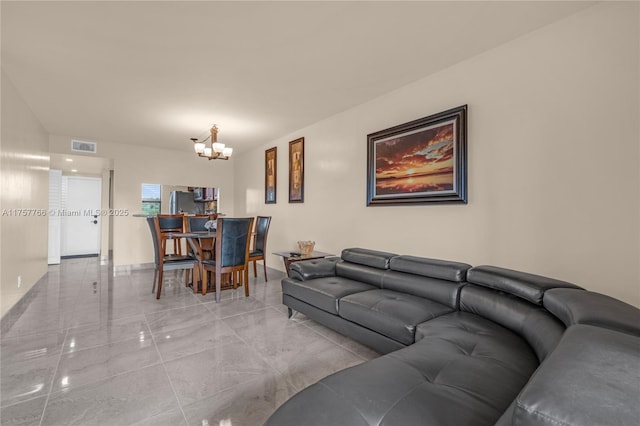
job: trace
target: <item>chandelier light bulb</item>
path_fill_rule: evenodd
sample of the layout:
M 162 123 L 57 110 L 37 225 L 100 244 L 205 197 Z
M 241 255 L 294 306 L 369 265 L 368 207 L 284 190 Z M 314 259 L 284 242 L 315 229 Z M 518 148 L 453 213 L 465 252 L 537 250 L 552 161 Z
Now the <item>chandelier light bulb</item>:
M 216 142 L 212 144 L 212 148 L 214 152 L 218 153 L 222 153 L 225 148 L 225 144 Z
M 205 144 L 202 142 L 197 142 L 195 143 L 194 144 L 194 149 L 197 154 L 201 154 L 204 152 L 205 148 Z

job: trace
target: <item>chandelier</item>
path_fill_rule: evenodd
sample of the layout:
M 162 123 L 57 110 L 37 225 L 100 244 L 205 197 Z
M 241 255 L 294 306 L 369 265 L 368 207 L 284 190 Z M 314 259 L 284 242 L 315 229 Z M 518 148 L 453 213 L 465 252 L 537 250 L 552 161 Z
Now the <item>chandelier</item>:
M 231 157 L 233 150 L 231 147 L 226 147 L 225 144 L 217 142 L 218 127 L 214 124 L 210 131 L 210 136 L 199 142 L 197 138 L 189 138 L 194 144 L 194 148 L 195 152 L 198 156 L 212 160 L 216 159 L 227 160 Z M 205 144 L 208 140 L 210 145 Z

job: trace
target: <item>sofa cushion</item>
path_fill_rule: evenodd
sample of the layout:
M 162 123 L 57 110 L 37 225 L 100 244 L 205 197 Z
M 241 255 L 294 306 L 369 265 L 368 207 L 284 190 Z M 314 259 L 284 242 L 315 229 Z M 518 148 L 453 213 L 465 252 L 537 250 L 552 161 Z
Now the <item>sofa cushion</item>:
M 297 299 L 336 315 L 338 314 L 337 306 L 337 302 L 341 297 L 356 293 L 377 288 L 358 281 L 351 280 L 346 278 L 333 276 L 315 279 L 310 281 L 299 281 L 288 278 L 282 279 L 282 288 L 283 294 L 287 294 Z
M 614 425 L 619 426 L 637 426 L 640 418 L 640 339 L 632 335 L 588 325 L 575 325 L 568 329 L 556 349 L 540 367 L 517 398 L 514 416 L 510 424 L 526 426 Z
M 368 266 L 383 270 L 388 269 L 390 259 L 397 254 L 361 248 L 349 248 L 343 250 L 341 254 L 342 259 L 347 262 Z
M 568 327 L 575 324 L 587 324 L 596 325 L 640 336 L 640 309 L 613 298 L 599 293 L 584 290 L 568 289 L 553 289 L 546 292 L 543 301 L 545 308 L 554 314 Z
M 465 282 L 467 270 L 472 266 L 465 263 L 454 262 L 450 261 L 412 256 L 404 255 L 399 255 L 390 259 L 389 269 L 401 272 L 455 282 Z
M 450 307 L 441 304 L 427 299 L 389 290 L 379 289 L 352 294 L 341 298 L 338 303 L 338 314 L 343 318 L 380 333 L 399 342 L 409 345 L 414 342 L 416 326 L 423 322 L 452 311 Z
M 424 331 L 423 339 L 413 345 L 329 376 L 299 393 L 278 409 L 266 425 L 376 425 L 387 426 L 410 425 L 427 425 L 486 426 L 494 424 L 516 396 L 538 364 L 534 354 L 524 341 L 512 332 L 475 315 L 467 313 L 452 313 L 437 318 L 421 325 Z
M 458 311 L 447 314 L 426 322 L 419 324 L 416 331 L 416 343 L 437 345 L 449 351 L 464 353 L 469 356 L 492 360 L 498 364 L 508 367 L 508 371 L 520 372 L 521 385 L 525 383 L 538 365 L 538 361 L 534 351 L 522 337 L 502 326 L 492 321 L 472 313 Z M 516 392 L 520 391 L 521 386 L 510 390 Z
M 564 333 L 565 327 L 557 318 L 540 306 L 528 302 L 516 296 L 469 284 L 462 288 L 460 295 L 460 311 L 473 313 L 497 323 L 523 337 L 535 351 L 540 361 L 544 360 L 548 354 L 552 352 Z
M 467 273 L 467 281 L 479 285 L 506 292 L 522 298 L 532 303 L 541 305 L 545 291 L 554 288 L 581 288 L 571 283 L 533 274 L 492 266 L 478 266 L 470 269 Z
M 336 315 L 323 310 L 292 297 L 287 294 L 282 295 L 283 304 L 287 306 L 294 311 L 301 312 L 307 317 L 315 321 L 368 347 L 381 354 L 389 353 L 407 346 L 367 328 L 346 320 Z
M 389 270 L 382 278 L 382 288 L 393 291 L 410 294 L 435 301 L 454 309 L 458 308 L 458 303 L 460 290 L 465 284 L 463 283 L 453 282 L 440 279 Z
M 351 403 L 332 390 L 320 383 L 316 383 L 308 387 L 302 392 L 298 393 L 292 397 L 273 414 L 267 421 L 264 426 L 339 426 L 367 426 L 371 425 L 363 415 L 353 407 Z

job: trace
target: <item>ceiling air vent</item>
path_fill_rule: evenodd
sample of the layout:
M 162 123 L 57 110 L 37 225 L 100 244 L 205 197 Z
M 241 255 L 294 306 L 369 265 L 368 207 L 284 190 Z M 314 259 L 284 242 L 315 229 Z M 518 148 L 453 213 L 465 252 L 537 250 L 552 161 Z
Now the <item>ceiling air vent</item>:
M 71 143 L 71 149 L 72 151 L 88 153 L 94 153 L 94 155 L 97 151 L 97 143 L 77 140 L 72 140 Z

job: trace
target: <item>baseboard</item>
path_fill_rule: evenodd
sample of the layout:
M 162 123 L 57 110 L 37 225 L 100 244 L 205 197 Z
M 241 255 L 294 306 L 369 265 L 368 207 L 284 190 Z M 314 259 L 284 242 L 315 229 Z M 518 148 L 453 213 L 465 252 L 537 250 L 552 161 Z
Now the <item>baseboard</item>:
M 30 302 L 32 301 L 44 285 L 48 272 L 46 272 L 41 278 L 37 280 L 35 284 L 4 314 L 0 320 L 0 334 L 6 334 L 25 311 Z
M 61 259 L 67 259 L 84 258 L 88 258 L 97 257 L 100 255 L 98 254 L 82 254 L 78 255 L 69 255 L 61 256 Z
M 115 265 L 113 268 L 113 272 L 114 276 L 117 275 L 125 275 L 133 271 L 137 270 L 141 270 L 154 269 L 156 264 L 152 263 L 143 263 L 141 264 Z

